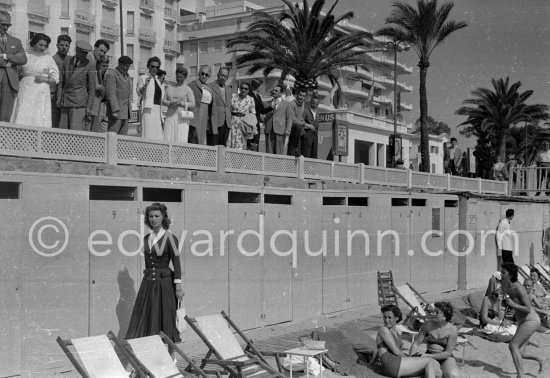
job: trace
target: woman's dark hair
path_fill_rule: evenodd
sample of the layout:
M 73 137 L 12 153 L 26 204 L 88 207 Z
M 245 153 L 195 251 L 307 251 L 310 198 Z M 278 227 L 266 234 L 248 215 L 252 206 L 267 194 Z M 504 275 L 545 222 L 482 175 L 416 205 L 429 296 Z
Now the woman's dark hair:
M 169 229 L 169 225 L 171 224 L 171 220 L 168 216 L 167 209 L 166 205 L 161 203 L 154 203 L 152 204 L 146 208 L 145 213 L 145 217 L 144 221 L 145 225 L 151 229 L 152 229 L 152 227 L 149 222 L 148 218 L 151 211 L 156 211 L 156 210 L 160 211 L 163 216 L 162 227 L 162 228 L 167 229 Z
M 149 58 L 147 62 L 147 67 L 149 67 L 152 62 L 157 62 L 161 67 L 161 61 L 158 57 L 154 56 L 154 57 Z
M 185 78 L 187 78 L 188 74 L 188 72 L 186 68 L 184 67 L 178 67 L 175 72 L 176 74 L 180 73 L 184 75 Z
M 538 269 L 533 267 L 533 268 L 530 269 L 530 274 L 535 273 L 537 274 L 538 279 L 540 279 L 541 275 L 539 270 Z
M 157 72 L 157 77 L 159 78 L 163 76 L 166 76 L 167 74 L 168 73 L 164 70 L 160 69 Z
M 250 90 L 252 91 L 257 89 L 258 88 L 263 84 L 263 80 L 259 79 L 252 79 L 250 83 Z
M 402 321 L 403 317 L 401 310 L 395 305 L 386 305 L 382 307 L 381 308 L 381 312 L 383 313 L 391 311 L 396 318 L 398 323 Z
M 512 263 L 503 263 L 502 265 L 502 269 L 506 270 L 509 274 L 511 283 L 512 282 L 517 282 L 518 276 L 518 266 Z
M 450 303 L 446 302 L 435 302 L 434 307 L 441 310 L 443 314 L 446 321 L 450 321 L 452 319 L 454 310 L 452 305 Z
M 50 37 L 43 33 L 37 33 L 35 34 L 34 34 L 30 42 L 30 46 L 33 47 L 40 41 L 46 41 L 48 47 L 51 42 L 51 38 Z

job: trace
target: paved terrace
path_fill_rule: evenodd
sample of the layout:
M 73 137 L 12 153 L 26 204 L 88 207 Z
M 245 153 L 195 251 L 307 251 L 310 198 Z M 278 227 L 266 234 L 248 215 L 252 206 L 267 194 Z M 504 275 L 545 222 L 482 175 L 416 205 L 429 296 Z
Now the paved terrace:
M 0 156 L 9 156 L 35 158 L 45 160 L 62 160 L 74 162 L 86 162 L 104 164 L 110 166 L 124 166 L 161 167 L 220 173 L 235 173 L 361 184 L 369 184 L 408 189 L 429 189 L 502 195 L 508 195 L 508 182 L 459 177 L 446 174 L 436 174 L 419 172 L 407 169 L 394 169 L 374 167 L 361 164 L 352 164 L 255 152 L 199 145 L 146 140 L 142 138 L 122 136 L 112 133 L 96 133 L 15 125 L 8 123 L 0 122 Z
M 347 337 L 353 341 L 364 342 L 365 337 L 375 338 L 377 328 L 383 324 L 379 306 L 371 305 L 364 308 L 325 316 L 321 316 L 305 321 L 297 323 L 285 323 L 244 332 L 260 350 L 283 351 L 300 345 L 299 336 L 309 336 L 314 329 L 331 328 L 338 328 L 344 331 Z M 465 335 L 468 342 L 464 348 L 460 345 L 455 349 L 454 354 L 463 377 L 490 378 L 500 377 L 511 378 L 517 376 L 508 348 L 508 344 L 490 342 L 477 336 Z M 465 303 L 459 298 L 472 292 L 486 291 L 485 287 L 471 290 L 425 295 L 426 299 L 432 303 L 441 300 L 449 301 L 460 313 L 465 313 Z M 184 351 L 196 361 L 205 356 L 207 349 L 200 340 L 193 340 L 178 344 Z M 529 347 L 536 355 L 548 357 L 550 350 L 550 336 L 536 333 L 532 338 L 542 345 L 538 348 Z M 533 361 L 524 360 L 524 368 L 528 377 L 547 377 L 550 373 L 538 375 L 539 364 Z M 67 364 L 67 367 L 59 369 L 50 376 L 79 377 Z M 368 377 L 381 377 L 379 366 L 375 366 L 369 373 Z M 472 322 L 477 323 L 475 319 L 463 317 L 466 321 L 465 327 L 470 327 Z M 411 340 L 405 337 L 405 347 L 407 351 Z M 187 365 L 179 359 L 178 364 L 181 369 Z M 401 300 L 400 305 L 405 315 L 405 308 Z M 298 373 L 293 376 L 299 377 L 304 374 Z M 49 373 L 45 373 L 40 377 L 47 377 Z

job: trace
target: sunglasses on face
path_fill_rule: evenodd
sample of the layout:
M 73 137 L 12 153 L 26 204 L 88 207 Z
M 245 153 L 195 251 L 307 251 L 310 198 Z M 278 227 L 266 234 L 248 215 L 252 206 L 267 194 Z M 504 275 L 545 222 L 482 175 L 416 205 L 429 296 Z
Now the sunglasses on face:
M 245 87 L 240 87 L 240 90 L 249 90 L 249 88 Z
M 200 76 L 202 76 L 209 77 L 211 75 L 209 74 L 204 72 L 200 72 Z
M 161 67 L 158 65 L 150 65 L 150 68 L 158 69 Z

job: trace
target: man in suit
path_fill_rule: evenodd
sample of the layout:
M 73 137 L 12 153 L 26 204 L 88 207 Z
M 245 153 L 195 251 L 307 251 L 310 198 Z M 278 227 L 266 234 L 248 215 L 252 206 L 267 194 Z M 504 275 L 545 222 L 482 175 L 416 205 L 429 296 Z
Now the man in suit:
M 62 73 L 64 68 L 64 63 L 68 56 L 68 54 L 72 40 L 69 35 L 59 35 L 57 38 L 57 52 L 53 55 L 53 59 L 56 63 L 60 73 Z M 59 127 L 60 114 L 61 110 L 57 105 L 57 84 L 51 86 L 51 104 L 52 126 L 54 129 Z
M 458 167 L 460 167 L 462 162 L 462 155 L 463 157 L 462 151 L 458 148 L 457 143 L 457 138 L 451 138 L 451 146 L 446 148 L 445 153 L 445 158 L 444 162 L 445 172 L 456 176 Z
M 87 55 L 92 49 L 91 45 L 87 42 L 83 40 L 76 41 L 76 55 L 67 59 L 64 69 L 60 76 L 57 94 L 57 103 L 61 110 L 60 123 L 59 127 L 65 129 L 89 131 L 89 120 L 92 109 L 96 86 L 95 63 L 88 59 Z
M 204 66 L 200 68 L 197 79 L 189 83 L 189 86 L 193 93 L 195 101 L 195 106 L 193 109 L 194 117 L 190 122 L 188 141 L 195 144 L 205 144 L 206 140 L 203 140 L 203 135 L 209 121 L 209 110 L 212 99 L 212 92 L 210 88 L 207 84 L 207 81 L 211 73 L 209 66 Z
M 132 84 L 131 79 L 128 74 L 128 71 L 133 62 L 131 58 L 127 56 L 121 56 L 118 60 L 118 66 L 114 69 L 108 69 L 105 80 L 105 97 L 107 101 L 107 115 L 109 119 L 108 127 L 108 131 L 117 133 L 123 135 L 127 135 L 128 129 L 128 125 L 131 113 L 132 95 Z
M 209 84 L 213 96 L 210 111 L 210 119 L 211 121 L 208 126 L 209 129 L 207 133 L 207 144 L 212 146 L 215 145 L 225 145 L 228 135 L 228 131 L 231 125 L 231 103 L 232 99 L 231 86 L 226 86 L 225 84 L 229 74 L 229 70 L 224 67 L 219 69 L 217 76 L 217 80 Z
M 310 101 L 309 105 L 305 111 L 304 116 L 305 127 L 303 136 L 302 137 L 301 152 L 303 157 L 317 159 L 318 137 L 318 132 L 319 124 L 317 116 L 317 111 L 319 103 L 319 99 L 317 95 L 313 95 Z
M 290 104 L 282 99 L 283 88 L 281 84 L 276 84 L 271 92 L 273 99 L 271 102 L 272 111 L 267 114 L 265 128 L 266 152 L 274 154 L 284 154 L 285 140 L 290 134 L 292 126 L 292 110 Z
M 301 138 L 303 135 L 305 127 L 304 115 L 305 111 L 305 106 L 304 102 L 307 94 L 305 89 L 301 88 L 296 90 L 296 92 L 294 100 L 290 102 L 293 116 L 291 134 L 290 132 L 289 138 L 287 155 L 297 157 L 301 156 Z
M 6 12 L 0 11 L 0 121 L 9 122 L 11 118 L 15 99 L 19 89 L 18 66 L 23 65 L 27 63 L 27 58 L 20 40 L 8 34 L 7 31 L 11 24 L 11 16 Z

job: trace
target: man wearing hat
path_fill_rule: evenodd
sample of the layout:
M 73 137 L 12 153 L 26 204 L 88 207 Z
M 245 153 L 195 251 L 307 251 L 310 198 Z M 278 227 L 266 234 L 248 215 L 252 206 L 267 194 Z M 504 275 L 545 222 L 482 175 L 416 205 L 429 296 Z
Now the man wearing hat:
M 109 119 L 108 127 L 108 131 L 117 133 L 123 135 L 127 135 L 129 119 L 131 114 L 132 94 L 132 86 L 131 79 L 128 74 L 128 71 L 133 62 L 131 58 L 127 56 L 121 56 L 118 60 L 118 66 L 114 69 L 108 69 L 105 81 L 105 97 L 107 101 L 107 115 Z
M 27 58 L 21 42 L 19 39 L 7 34 L 7 30 L 11 25 L 11 16 L 6 12 L 0 11 L 0 121 L 9 122 L 12 114 L 14 102 L 19 88 L 19 82 L 17 70 L 18 66 L 23 65 L 27 63 Z
M 87 54 L 92 50 L 92 46 L 87 42 L 79 39 L 76 43 L 76 55 L 68 58 L 61 74 L 57 92 L 57 104 L 61 109 L 60 122 L 59 127 L 67 129 L 89 131 L 90 124 L 86 122 L 91 114 L 96 86 L 95 64 L 87 58 Z

